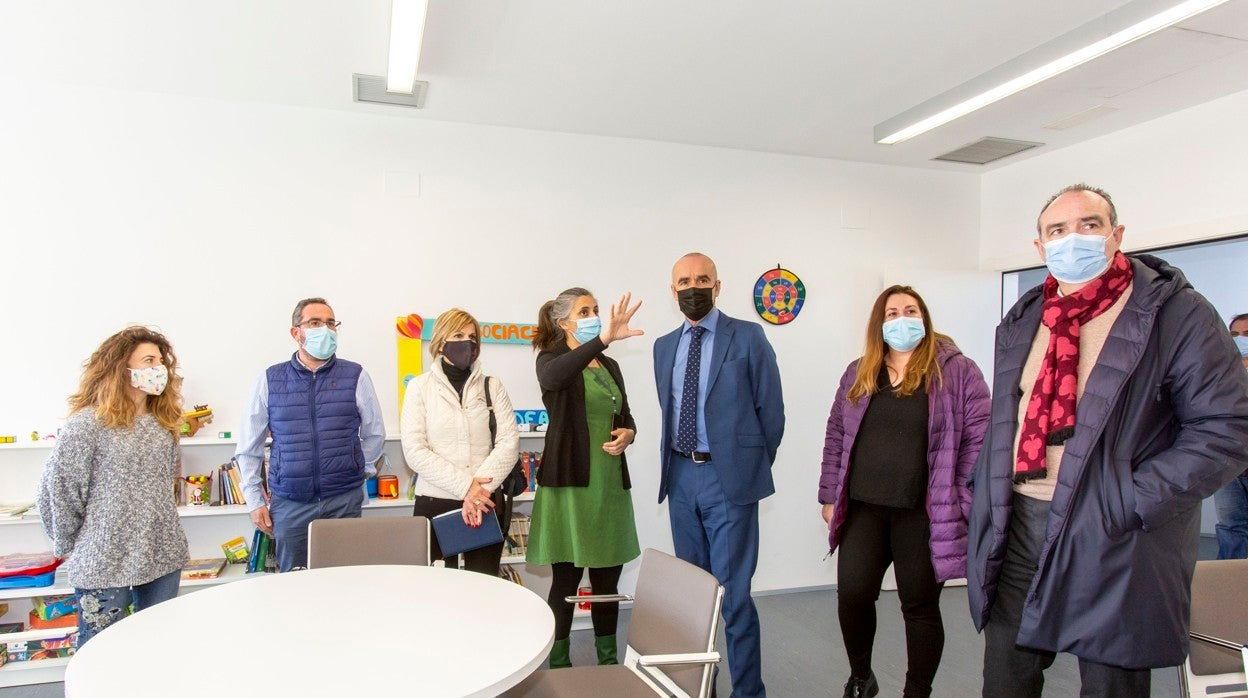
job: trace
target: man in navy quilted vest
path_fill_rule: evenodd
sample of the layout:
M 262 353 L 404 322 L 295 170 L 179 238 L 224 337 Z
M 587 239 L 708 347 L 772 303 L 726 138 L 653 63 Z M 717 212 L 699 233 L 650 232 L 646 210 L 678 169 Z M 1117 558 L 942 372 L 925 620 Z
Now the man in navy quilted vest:
M 293 311 L 290 335 L 299 347 L 289 360 L 270 367 L 257 379 L 244 412 L 236 455 L 243 478 L 243 493 L 254 524 L 276 540 L 279 572 L 306 567 L 308 524 L 317 519 L 358 517 L 366 497 L 362 484 L 382 454 L 385 430 L 380 407 L 371 379 L 359 364 L 336 357 L 338 320 L 324 298 L 301 299 Z M 265 499 L 261 484 L 261 466 L 265 439 L 270 431 L 272 435 L 268 474 L 269 502 Z

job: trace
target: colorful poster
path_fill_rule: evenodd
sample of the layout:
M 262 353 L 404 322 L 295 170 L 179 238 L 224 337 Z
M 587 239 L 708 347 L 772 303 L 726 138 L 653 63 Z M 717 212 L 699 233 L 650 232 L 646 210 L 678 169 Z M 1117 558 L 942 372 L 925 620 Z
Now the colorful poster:
M 404 317 L 396 317 L 398 364 L 398 390 L 399 410 L 401 414 L 406 387 L 409 381 L 422 372 L 422 350 L 423 342 L 432 340 L 433 323 L 426 323 L 419 314 L 410 314 Z M 536 324 L 481 322 L 481 343 L 491 343 L 525 345 L 531 345 L 536 328 Z
M 422 334 L 427 330 L 431 335 L 432 327 L 426 327 L 422 317 L 413 313 L 407 316 L 396 318 L 398 365 L 398 394 L 399 414 L 401 414 L 407 383 L 422 372 Z

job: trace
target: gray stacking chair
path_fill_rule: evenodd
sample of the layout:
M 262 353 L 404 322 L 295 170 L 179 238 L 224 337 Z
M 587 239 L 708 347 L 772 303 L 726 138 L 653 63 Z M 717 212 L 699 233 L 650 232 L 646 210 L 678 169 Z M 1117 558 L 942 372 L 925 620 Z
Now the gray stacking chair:
M 633 596 L 626 595 L 567 597 L 567 602 L 602 601 L 633 601 L 623 665 L 577 667 L 539 671 L 503 695 L 510 697 L 536 698 L 595 695 L 618 697 L 672 695 L 682 698 L 705 698 L 710 695 L 714 679 L 714 668 L 720 658 L 714 648 L 724 591 L 714 576 L 693 565 L 653 549 L 646 549 L 643 555 L 636 591 Z
M 429 523 L 427 518 L 418 516 L 383 516 L 375 517 L 313 520 L 309 526 L 308 547 L 308 565 L 310 569 L 340 566 L 398 564 L 429 566 Z
M 1248 696 L 1248 650 L 1243 646 L 1248 640 L 1248 560 L 1211 560 L 1197 562 L 1191 588 L 1191 643 L 1189 657 L 1179 669 L 1183 697 L 1214 696 L 1225 698 Z

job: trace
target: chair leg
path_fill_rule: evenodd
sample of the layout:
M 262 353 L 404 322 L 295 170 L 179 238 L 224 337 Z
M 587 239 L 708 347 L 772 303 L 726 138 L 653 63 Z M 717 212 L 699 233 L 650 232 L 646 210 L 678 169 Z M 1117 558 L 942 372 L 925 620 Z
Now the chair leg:
M 595 644 L 597 655 L 599 665 L 614 665 L 618 664 L 617 655 L 617 643 L 615 634 L 600 636 L 595 636 Z
M 554 640 L 549 657 L 549 668 L 554 669 L 571 667 L 570 654 L 570 638 L 559 639 Z

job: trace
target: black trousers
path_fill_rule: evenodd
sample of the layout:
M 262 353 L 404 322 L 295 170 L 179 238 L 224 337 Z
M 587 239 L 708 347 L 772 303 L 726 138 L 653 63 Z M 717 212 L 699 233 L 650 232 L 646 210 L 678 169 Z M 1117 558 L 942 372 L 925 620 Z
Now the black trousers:
M 876 606 L 882 581 L 889 565 L 893 563 L 905 627 L 908 664 L 905 687 L 906 695 L 928 696 L 943 653 L 944 633 L 939 601 L 943 583 L 937 582 L 931 561 L 929 520 L 924 508 L 895 508 L 850 500 L 839 546 L 838 567 L 838 615 L 853 677 L 865 678 L 870 674 L 873 645 L 877 625 Z
M 984 631 L 985 641 L 983 697 L 988 698 L 1041 698 L 1044 684 L 1043 671 L 1054 663 L 1055 653 L 1017 646 L 1016 642 L 1021 622 L 1025 598 L 1034 579 L 1045 536 L 1051 502 L 1014 494 L 1012 515 L 1007 543 L 1006 555 L 998 582 L 997 593 Z M 1126 669 L 1079 659 L 1082 697 L 1126 698 L 1146 698 L 1150 695 L 1151 671 Z
M 559 640 L 569 638 L 575 605 L 565 601 L 565 597 L 576 595 L 585 570 L 570 563 L 554 563 L 552 584 L 548 596 L 548 603 L 555 618 L 554 639 Z M 591 618 L 596 638 L 616 634 L 619 602 L 599 602 L 591 604 Z M 618 594 L 618 584 L 622 571 L 622 565 L 603 568 L 588 568 L 590 583 L 593 594 Z
M 504 543 L 500 543 L 464 552 L 464 569 L 497 577 L 499 573 L 499 566 Z M 414 500 L 413 515 L 431 517 L 448 512 L 461 509 L 463 504 L 462 500 L 436 498 L 427 496 L 416 496 Z M 447 568 L 458 569 L 460 555 L 443 556 L 436 535 L 431 528 L 430 535 L 430 560 L 443 559 Z M 496 492 L 491 498 L 498 505 L 502 498 Z

